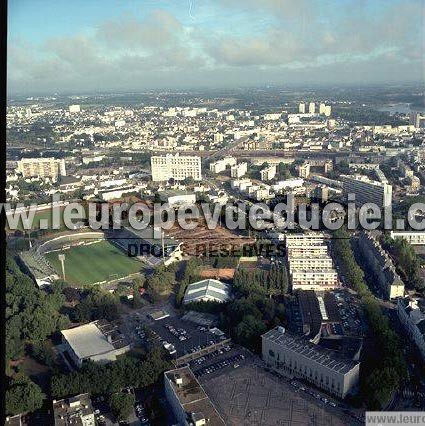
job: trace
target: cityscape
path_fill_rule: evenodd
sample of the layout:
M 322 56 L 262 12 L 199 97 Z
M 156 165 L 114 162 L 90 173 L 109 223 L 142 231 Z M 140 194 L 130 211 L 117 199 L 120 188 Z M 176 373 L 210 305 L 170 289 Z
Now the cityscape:
M 5 223 L 5 425 L 239 425 L 306 425 L 421 424 L 425 419 L 425 331 L 425 90 L 420 70 L 423 54 L 406 53 L 420 30 L 417 19 L 404 20 L 404 13 L 423 12 L 418 1 L 409 0 L 407 12 L 393 13 L 398 1 L 372 6 L 349 1 L 353 16 L 318 3 L 265 2 L 261 11 L 251 2 L 179 2 L 145 2 L 100 3 L 95 0 L 67 7 L 47 1 L 38 12 L 29 2 L 9 2 L 8 73 L 4 209 Z M 43 13 L 47 23 L 61 15 L 51 29 L 26 26 L 28 15 Z M 307 49 L 306 20 L 317 35 L 317 51 Z M 79 49 L 71 50 L 68 30 L 75 25 Z M 348 42 L 357 29 L 371 34 L 370 45 L 360 36 Z M 335 40 L 346 41 L 345 51 L 335 45 Z M 59 44 L 53 44 L 52 33 L 62 37 Z M 376 59 L 386 70 L 378 76 Z M 256 39 L 263 29 L 270 39 Z M 130 74 L 126 64 L 141 68 Z M 336 68 L 324 77 L 332 62 Z

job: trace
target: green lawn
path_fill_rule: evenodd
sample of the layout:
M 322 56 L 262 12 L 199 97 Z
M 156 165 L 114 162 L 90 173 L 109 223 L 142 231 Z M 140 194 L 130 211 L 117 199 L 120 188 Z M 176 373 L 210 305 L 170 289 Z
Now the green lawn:
M 95 283 L 101 281 L 124 277 L 130 274 L 140 271 L 142 264 L 139 260 L 127 256 L 124 252 L 117 248 L 107 241 L 101 241 L 93 244 L 73 247 L 62 252 L 65 254 L 65 267 L 66 281 L 72 284 L 79 285 Z M 48 260 L 61 276 L 62 275 L 60 263 L 58 259 L 59 251 L 55 251 L 45 255 Z M 116 276 L 111 275 L 116 274 Z
M 32 230 L 36 230 L 40 229 L 40 220 L 47 220 L 48 225 L 47 229 L 50 230 L 52 229 L 52 224 L 53 220 L 52 215 L 52 209 L 46 209 L 44 210 L 38 211 L 35 213 L 33 222 L 31 228 Z M 61 230 L 66 229 L 63 219 L 63 209 L 62 207 L 59 216 L 59 224 Z M 21 218 L 18 223 L 17 229 L 22 231 L 24 230 L 23 223 Z M 6 229 L 9 230 L 9 225 L 6 220 Z

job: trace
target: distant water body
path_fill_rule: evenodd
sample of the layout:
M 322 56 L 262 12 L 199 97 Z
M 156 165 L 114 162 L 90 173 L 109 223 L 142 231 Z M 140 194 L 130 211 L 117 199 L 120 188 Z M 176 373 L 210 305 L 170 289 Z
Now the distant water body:
M 417 107 L 412 107 L 411 104 L 407 103 L 398 103 L 394 104 L 387 104 L 377 109 L 380 111 L 388 112 L 391 114 L 408 114 L 412 112 L 425 112 L 425 108 Z

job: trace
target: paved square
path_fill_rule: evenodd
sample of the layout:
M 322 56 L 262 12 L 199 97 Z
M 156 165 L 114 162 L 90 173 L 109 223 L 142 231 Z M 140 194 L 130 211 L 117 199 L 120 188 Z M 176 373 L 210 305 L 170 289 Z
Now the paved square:
M 337 426 L 351 424 L 349 420 L 340 411 L 321 405 L 316 401 L 310 400 L 304 394 L 296 392 L 287 382 L 274 376 L 255 365 L 245 365 L 227 372 L 224 374 L 212 377 L 202 377 L 200 381 L 205 390 L 228 425 L 239 426 L 243 425 L 252 426 L 257 425 L 272 426 L 298 426 L 310 425 L 327 426 L 332 425 Z

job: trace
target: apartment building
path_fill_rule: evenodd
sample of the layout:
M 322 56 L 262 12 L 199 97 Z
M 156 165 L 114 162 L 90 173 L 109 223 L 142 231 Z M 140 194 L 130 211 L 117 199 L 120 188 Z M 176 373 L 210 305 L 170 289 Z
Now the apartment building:
M 425 232 L 423 231 L 391 231 L 390 234 L 391 238 L 396 239 L 403 239 L 405 240 L 412 245 L 425 245 Z
M 381 246 L 375 233 L 364 231 L 360 233 L 359 240 L 359 246 L 363 259 L 369 270 L 375 277 L 384 298 L 389 300 L 404 296 L 404 284 L 399 276 L 391 259 L 385 250 Z
M 244 162 L 235 165 L 231 167 L 231 177 L 237 179 L 241 178 L 242 177 L 247 173 L 248 167 L 248 163 Z
M 94 411 L 89 393 L 85 393 L 72 397 L 60 400 L 53 400 L 53 408 L 54 426 L 61 426 L 76 425 L 87 426 L 96 426 Z
M 286 255 L 291 285 L 293 291 L 298 289 L 305 290 L 325 290 L 332 289 L 339 286 L 338 274 L 333 267 L 333 262 L 328 253 L 328 248 L 326 242 L 326 237 L 324 233 L 316 232 L 318 233 L 294 234 L 287 234 L 285 239 L 286 245 Z
M 374 203 L 380 208 L 389 207 L 392 203 L 392 186 L 384 182 L 371 181 L 368 177 L 356 175 L 358 176 L 342 176 L 343 184 L 343 194 L 346 199 L 350 193 L 355 195 L 355 204 L 359 207 L 364 204 L 369 203 Z
M 415 343 L 424 361 L 425 361 L 425 300 L 416 298 L 406 297 L 406 298 L 397 298 L 397 313 L 400 321 L 410 340 Z
M 360 362 L 341 358 L 333 352 L 318 345 L 313 344 L 303 337 L 296 337 L 288 334 L 284 328 L 279 326 L 269 331 L 262 336 L 262 356 L 264 361 L 268 367 L 287 377 L 303 379 L 311 383 L 329 393 L 341 399 L 354 390 L 359 380 L 359 374 Z
M 275 165 L 271 165 L 260 171 L 260 176 L 262 181 L 268 181 L 273 179 L 276 175 L 277 170 L 277 166 Z
M 65 159 L 57 159 L 48 157 L 50 158 L 24 158 L 18 161 L 17 170 L 18 173 L 21 173 L 24 178 L 37 177 L 46 178 L 50 178 L 56 181 L 59 176 L 66 176 Z
M 332 259 L 328 256 L 302 256 L 294 257 L 292 254 L 289 258 L 288 263 L 290 268 L 299 270 L 318 269 L 332 269 L 333 265 Z
M 151 156 L 151 162 L 152 180 L 155 182 L 167 181 L 173 179 L 177 181 L 181 181 L 191 176 L 195 181 L 199 181 L 202 179 L 201 168 L 201 158 L 197 156 L 182 156 L 178 154 L 168 154 L 163 156 Z
M 308 178 L 310 174 L 310 171 L 311 167 L 309 163 L 303 163 L 305 164 L 299 165 L 298 170 L 299 177 L 304 178 Z
M 337 272 L 333 269 L 310 268 L 310 269 L 290 270 L 290 274 L 292 285 L 292 289 L 295 290 L 299 289 L 304 290 L 330 290 L 335 288 L 339 286 Z
M 237 164 L 237 162 L 236 158 L 232 157 L 226 157 L 222 159 L 211 163 L 210 166 L 210 171 L 217 174 L 222 172 L 225 171 L 227 166 L 233 166 Z

